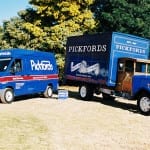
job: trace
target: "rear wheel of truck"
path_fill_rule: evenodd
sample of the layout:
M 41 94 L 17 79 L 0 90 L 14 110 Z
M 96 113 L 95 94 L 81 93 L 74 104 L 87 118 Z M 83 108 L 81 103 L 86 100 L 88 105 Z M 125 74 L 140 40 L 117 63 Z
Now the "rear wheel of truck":
M 1 96 L 1 102 L 6 104 L 11 103 L 14 99 L 14 93 L 12 89 L 10 88 L 6 88 L 3 92 Z
M 81 85 L 79 88 L 79 94 L 80 98 L 84 100 L 88 100 L 92 99 L 93 95 L 93 89 L 89 87 L 91 86 L 86 85 Z
M 52 97 L 53 93 L 52 87 L 51 86 L 47 86 L 47 87 L 44 93 L 43 94 L 45 98 L 49 98 Z
M 146 115 L 150 115 L 150 96 L 147 94 L 143 95 L 145 94 L 141 95 L 140 95 L 138 100 L 137 102 L 138 110 L 142 113 L 140 114 Z

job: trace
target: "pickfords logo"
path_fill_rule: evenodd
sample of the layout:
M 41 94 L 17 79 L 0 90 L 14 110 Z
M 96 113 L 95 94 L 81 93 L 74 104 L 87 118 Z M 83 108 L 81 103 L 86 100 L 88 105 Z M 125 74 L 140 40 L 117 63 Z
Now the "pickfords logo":
M 114 38 L 114 42 L 115 44 L 116 50 L 128 52 L 135 53 L 139 54 L 146 55 L 149 47 L 149 45 L 147 41 L 140 40 L 129 38 L 127 38 L 119 36 L 115 36 Z
M 44 70 L 53 70 L 53 65 L 49 62 L 51 61 L 41 60 L 43 61 L 37 60 L 38 61 L 30 60 L 31 65 L 31 69 L 34 70 L 40 71 L 41 69 L 41 71 Z
M 100 67 L 99 63 L 94 64 L 89 66 L 85 60 L 81 61 L 80 63 L 74 64 L 74 62 L 71 62 L 71 72 L 73 72 L 77 70 L 79 73 L 84 74 L 95 75 L 96 76 L 101 75 L 103 77 L 107 77 L 108 75 L 108 70 L 107 70 L 104 68 L 100 68 Z
M 70 52 L 75 53 L 85 53 L 88 52 L 86 53 L 90 52 L 88 53 L 93 52 L 103 52 L 103 53 L 107 51 L 107 45 L 103 45 L 99 44 L 100 45 L 92 45 L 78 46 L 69 46 L 68 50 L 69 54 Z

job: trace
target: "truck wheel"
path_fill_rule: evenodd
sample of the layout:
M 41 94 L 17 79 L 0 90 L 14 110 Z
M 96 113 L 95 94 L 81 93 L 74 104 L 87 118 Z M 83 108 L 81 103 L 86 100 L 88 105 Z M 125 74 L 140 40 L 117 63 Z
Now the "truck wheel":
M 141 95 L 138 100 L 137 103 L 138 108 L 140 112 L 144 115 L 150 115 L 150 97 L 147 95 Z
M 49 98 L 52 97 L 53 93 L 52 87 L 51 86 L 47 86 L 47 87 L 44 93 L 43 94 L 45 98 Z
M 79 88 L 79 95 L 81 99 L 86 100 L 92 99 L 93 95 L 93 89 L 88 86 L 84 85 L 81 85 Z
M 3 92 L 1 96 L 1 102 L 3 103 L 7 103 L 5 104 L 11 103 L 14 99 L 14 94 L 12 89 L 10 88 L 6 88 Z

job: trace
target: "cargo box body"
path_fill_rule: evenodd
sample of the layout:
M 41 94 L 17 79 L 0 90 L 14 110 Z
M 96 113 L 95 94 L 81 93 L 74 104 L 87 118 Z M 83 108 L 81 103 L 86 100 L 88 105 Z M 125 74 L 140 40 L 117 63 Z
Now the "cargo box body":
M 103 86 L 112 87 L 116 86 L 117 69 L 118 59 L 121 58 L 126 58 L 124 57 L 131 58 L 148 59 L 149 53 L 149 42 L 142 38 L 137 37 L 132 35 L 119 33 L 117 32 L 111 32 L 113 33 L 96 34 L 92 35 L 88 35 L 69 37 L 67 41 L 66 57 L 65 72 L 65 78 L 66 80 L 77 81 L 85 82 L 95 84 L 99 84 Z

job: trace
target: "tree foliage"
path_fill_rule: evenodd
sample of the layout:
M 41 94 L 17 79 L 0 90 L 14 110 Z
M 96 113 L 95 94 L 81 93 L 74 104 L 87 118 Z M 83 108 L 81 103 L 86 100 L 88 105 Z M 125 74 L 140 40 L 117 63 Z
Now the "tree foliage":
M 67 0 L 63 1 L 59 0 L 30 0 L 29 2 L 32 7 L 25 10 L 19 12 L 19 17 L 13 18 L 9 21 L 4 22 L 4 39 L 9 43 L 10 47 L 17 47 L 35 49 L 40 49 L 46 51 L 52 51 L 56 53 L 64 53 L 65 43 L 67 36 L 81 34 L 85 32 L 89 32 L 94 30 L 96 26 L 96 23 L 94 19 L 93 14 L 89 8 L 93 1 L 94 0 Z
M 30 0 L 29 2 L 32 7 L 26 9 L 18 12 L 19 17 L 12 18 L 10 21 L 5 21 L 3 25 L 3 43 L 0 43 L 0 48 L 18 48 L 37 49 L 45 51 L 51 51 L 56 54 L 57 62 L 59 66 L 61 72 L 64 65 L 64 59 L 66 39 L 68 36 L 73 35 L 83 34 L 85 32 L 91 32 L 95 30 L 96 26 L 96 22 L 92 12 L 89 7 L 93 4 L 94 0 L 63 0 L 65 1 L 59 0 Z
M 100 20 L 100 23 L 98 31 L 104 32 L 109 31 L 119 31 L 124 33 L 128 33 L 144 37 L 150 38 L 150 0 L 96 0 L 94 5 L 93 6 L 97 20 Z
M 16 47 L 32 49 L 38 49 L 46 51 L 52 51 L 56 53 L 65 54 L 65 49 L 66 39 L 68 36 L 81 34 L 85 33 L 96 32 L 121 31 L 119 32 L 129 33 L 149 38 L 150 36 L 150 0 L 63 0 L 65 1 L 57 0 L 29 0 L 30 6 L 32 6 L 28 8 L 19 12 L 18 13 L 18 17 L 11 18 L 9 21 L 5 21 L 0 31 L 1 35 L 0 48 Z

